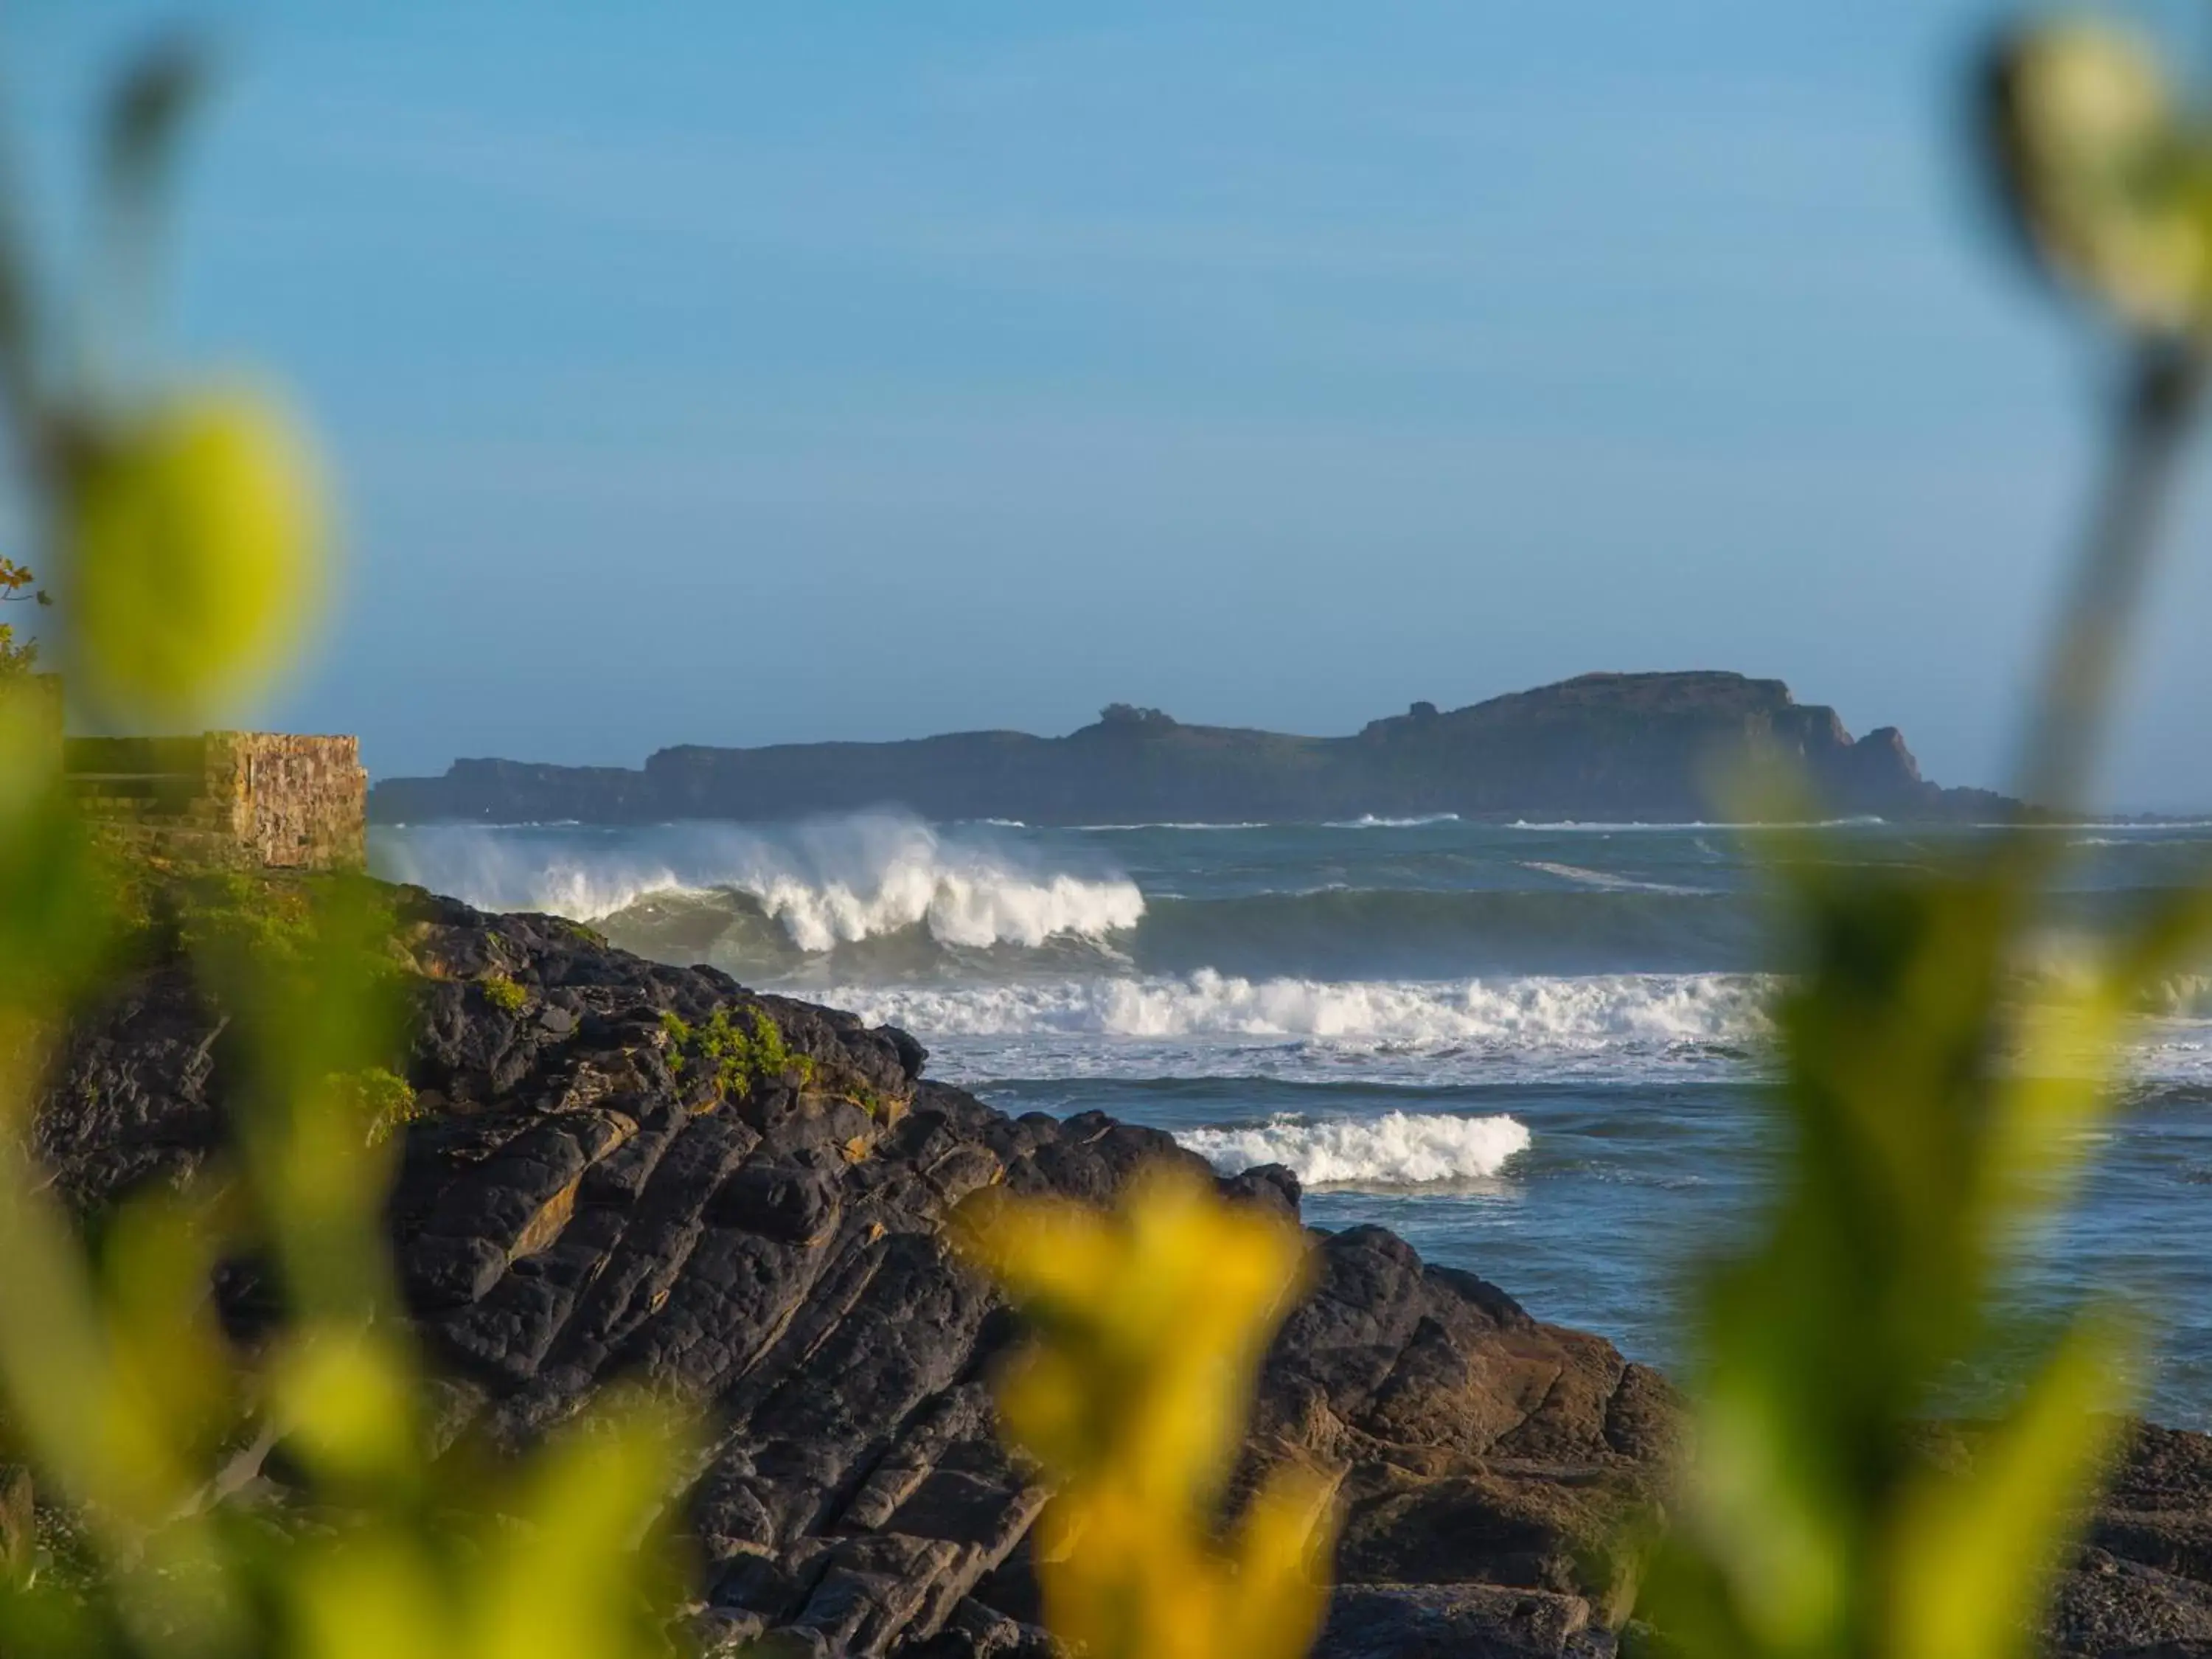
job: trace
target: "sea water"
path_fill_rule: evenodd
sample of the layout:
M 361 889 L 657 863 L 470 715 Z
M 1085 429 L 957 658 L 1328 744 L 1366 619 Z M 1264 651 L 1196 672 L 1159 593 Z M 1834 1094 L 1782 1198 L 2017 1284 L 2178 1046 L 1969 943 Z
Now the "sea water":
M 1602 1332 L 1632 1356 L 1674 1366 L 1691 1346 L 1684 1290 L 1700 1260 L 1753 1225 L 1772 1170 L 1768 1005 L 1784 969 L 1759 897 L 1761 833 L 1719 824 L 1467 823 L 1448 817 L 1293 825 L 927 823 L 890 811 L 787 825 L 384 827 L 372 832 L 374 867 L 489 908 L 545 909 L 593 923 L 621 945 L 672 961 L 711 961 L 749 984 L 829 1002 L 909 1030 L 931 1049 L 930 1071 L 1012 1112 L 1096 1110 L 1166 1129 L 1224 1172 L 1279 1161 L 1301 1176 L 1313 1225 L 1388 1224 L 1435 1261 L 1470 1269 L 1510 1291 L 1540 1318 Z M 2130 1053 L 2121 1109 L 2098 1140 L 2081 1203 L 2026 1245 L 2008 1297 L 2031 1320 L 2112 1291 L 2146 1302 L 2162 1336 L 2145 1408 L 2168 1424 L 2212 1426 L 2212 981 L 2181 975 L 2162 988 Z M 2051 828 L 2074 854 L 2048 954 L 2063 962 L 2068 935 L 2148 892 L 2179 885 L 2212 854 L 2212 825 Z M 1828 856 L 1917 865 L 1963 832 L 1864 822 L 1831 827 Z

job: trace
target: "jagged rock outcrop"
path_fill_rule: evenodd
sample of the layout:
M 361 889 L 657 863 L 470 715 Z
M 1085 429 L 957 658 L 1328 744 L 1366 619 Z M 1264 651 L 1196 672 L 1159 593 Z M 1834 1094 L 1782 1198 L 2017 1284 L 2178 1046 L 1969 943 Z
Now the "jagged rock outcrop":
M 1783 682 L 1723 672 L 1592 674 L 1444 713 L 1426 702 L 1342 738 L 1183 725 L 1159 711 L 1115 704 L 1094 724 L 1056 739 L 1006 731 L 958 733 L 903 742 L 799 744 L 748 749 L 684 745 L 656 751 L 640 771 L 460 759 L 441 778 L 387 778 L 372 790 L 370 816 L 381 822 L 647 822 L 684 817 L 763 820 L 896 805 L 935 819 L 1011 818 L 1030 823 L 1319 821 L 1376 812 L 1692 820 L 1710 813 L 1715 785 L 1735 767 L 1758 755 L 1793 760 L 1830 811 L 1909 818 L 2002 818 L 2019 805 L 1985 791 L 1943 789 L 1924 781 L 1898 731 L 1887 726 L 1854 742 L 1832 708 L 1797 704 Z
M 1024 1540 L 1046 1495 L 997 1442 L 987 1379 L 1018 1328 L 989 1287 L 948 1256 L 940 1229 L 949 1206 L 988 1182 L 1105 1202 L 1146 1159 L 1185 1157 L 1165 1135 L 1092 1115 L 1011 1118 L 926 1077 L 913 1039 L 811 1005 L 749 994 L 714 970 L 653 965 L 554 918 L 489 916 L 417 894 L 404 901 L 407 945 L 422 972 L 410 1077 L 434 1115 L 410 1128 L 390 1214 L 411 1313 L 441 1365 L 442 1432 L 516 1446 L 580 1412 L 614 1378 L 640 1379 L 696 1414 L 708 1451 L 672 1508 L 702 1567 L 695 1625 L 714 1641 L 781 1630 L 813 1652 L 956 1659 L 1046 1655 Z M 1462 1654 L 1592 1658 L 1613 1653 L 1631 1594 L 1604 1547 L 1622 1519 L 1660 1496 L 1679 1414 L 1665 1382 L 1596 1337 L 1545 1324 L 1476 1275 L 1432 1265 L 1381 1228 L 1316 1236 L 1317 1287 L 1287 1321 L 1267 1359 L 1243 1478 L 1293 1457 L 1337 1474 L 1344 1517 L 1334 1610 L 1320 1652 L 1340 1659 Z M 90 1209 L 143 1182 L 182 1180 L 221 1145 L 230 1035 L 178 967 L 144 975 L 75 1033 L 36 1122 L 35 1144 L 64 1194 Z M 2098 1519 L 2083 1565 L 2069 1577 L 2053 1629 L 2067 1654 L 2212 1653 L 2212 1441 L 2146 1430 Z M 766 1010 L 814 1071 L 725 1100 L 671 1059 L 662 1013 L 697 1022 L 718 1007 Z M 1243 1200 L 1296 1211 L 1296 1180 L 1267 1169 L 1224 1184 Z M 225 1287 L 250 1320 L 252 1286 Z

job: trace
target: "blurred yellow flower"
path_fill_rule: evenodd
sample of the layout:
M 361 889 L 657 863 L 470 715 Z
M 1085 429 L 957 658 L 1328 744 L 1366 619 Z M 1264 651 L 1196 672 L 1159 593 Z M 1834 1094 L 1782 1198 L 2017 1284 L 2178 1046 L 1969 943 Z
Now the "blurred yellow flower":
M 1048 1620 L 1059 1637 L 1099 1659 L 1217 1656 L 1291 1659 L 1312 1640 L 1323 1607 L 1331 1481 L 1315 1471 L 1285 1466 L 1263 1481 L 1226 1550 L 1215 1543 L 1215 1522 L 1267 1339 L 1308 1279 L 1306 1243 L 1295 1226 L 1250 1207 L 1225 1202 L 1196 1171 L 1163 1164 L 1138 1175 L 1112 1216 L 1058 1200 L 979 1193 L 958 1212 L 956 1237 L 964 1255 L 994 1275 L 1031 1319 L 1036 1339 L 1001 1375 L 998 1395 L 1005 1433 L 1058 1488 L 1036 1529 L 1036 1553 Z
M 71 471 L 64 502 L 78 660 L 88 689 L 105 708 L 131 717 L 194 722 L 261 687 L 286 661 L 321 586 L 324 525 L 319 477 L 298 428 L 272 403 L 252 392 L 231 391 L 188 397 L 122 435 L 95 444 Z

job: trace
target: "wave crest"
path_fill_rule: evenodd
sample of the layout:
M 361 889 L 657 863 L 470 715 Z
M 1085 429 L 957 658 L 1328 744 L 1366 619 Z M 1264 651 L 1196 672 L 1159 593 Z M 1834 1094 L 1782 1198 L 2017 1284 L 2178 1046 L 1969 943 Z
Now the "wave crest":
M 594 838 L 458 826 L 416 829 L 378 844 L 379 873 L 428 885 L 485 908 L 545 910 L 581 921 L 604 921 L 659 895 L 735 892 L 747 896 L 804 951 L 817 951 L 921 927 L 944 944 L 975 949 L 1006 944 L 1034 948 L 1059 935 L 1096 939 L 1136 926 L 1146 906 L 1137 885 L 1117 872 L 1081 872 L 1038 869 L 1015 848 L 988 837 L 942 833 L 915 819 L 885 814 L 810 823 L 771 830 L 720 824 L 672 825 Z
M 1156 1038 L 1206 1035 L 1369 1040 L 1424 1046 L 1495 1042 L 1525 1047 L 1741 1042 L 1763 1035 L 1771 981 L 1763 976 L 1739 975 L 1622 975 L 1449 981 L 1323 981 L 1285 977 L 1255 981 L 1203 969 L 1185 977 L 1115 977 L 955 988 L 836 988 L 829 999 L 864 1011 L 867 1018 L 908 1026 L 924 1037 L 1064 1033 Z
M 1532 1139 L 1525 1125 L 1504 1115 L 1476 1117 L 1393 1110 L 1376 1118 L 1312 1121 L 1285 1114 L 1274 1116 L 1263 1125 L 1189 1130 L 1176 1139 L 1224 1175 L 1272 1163 L 1287 1165 L 1308 1187 L 1400 1187 L 1486 1180 L 1498 1175 L 1510 1159 L 1528 1149 Z
M 1322 827 L 1334 830 L 1392 829 L 1419 828 L 1460 822 L 1460 814 L 1445 811 L 1426 814 L 1392 817 L 1365 813 L 1356 818 L 1328 821 Z
M 1636 878 L 1620 873 L 1600 871 L 1559 862 L 1539 860 L 1522 860 L 1522 867 L 1573 883 L 1577 885 L 1603 890 L 1645 892 L 1683 896 L 1709 896 L 1713 890 Z

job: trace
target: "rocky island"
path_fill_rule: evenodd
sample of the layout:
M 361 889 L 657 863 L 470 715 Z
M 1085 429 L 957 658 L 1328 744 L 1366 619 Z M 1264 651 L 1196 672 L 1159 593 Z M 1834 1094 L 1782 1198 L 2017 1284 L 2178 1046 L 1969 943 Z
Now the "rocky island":
M 1188 1158 L 1168 1136 L 1097 1115 L 1010 1117 L 926 1075 L 923 1048 L 901 1031 L 743 988 L 715 969 L 654 964 L 554 917 L 489 915 L 412 890 L 398 900 L 415 1010 L 406 1069 L 424 1116 L 409 1126 L 389 1225 L 414 1322 L 439 1364 L 442 1436 L 517 1447 L 580 1412 L 614 1378 L 643 1378 L 700 1422 L 710 1455 L 668 1504 L 702 1570 L 690 1621 L 711 1647 L 779 1631 L 799 1652 L 930 1659 L 1044 1659 L 1025 1540 L 1045 1495 L 1000 1449 L 986 1381 L 1016 1323 L 988 1285 L 947 1253 L 942 1222 L 962 1195 L 988 1183 L 1105 1202 L 1146 1159 Z M 1344 1520 L 1325 1659 L 1459 1655 L 1595 1659 L 1632 1650 L 1632 1585 L 1605 1548 L 1622 1519 L 1661 1495 L 1680 1416 L 1669 1384 L 1598 1337 L 1552 1325 L 1476 1274 L 1427 1263 L 1391 1232 L 1366 1226 L 1316 1236 L 1317 1286 L 1282 1328 L 1267 1364 L 1247 1454 L 1248 1473 L 1297 1458 L 1336 1478 Z M 75 1029 L 34 1122 L 34 1150 L 72 1206 L 89 1216 L 134 1187 L 183 1181 L 222 1147 L 232 1071 L 223 1017 L 181 958 L 149 963 Z M 2049 1650 L 2101 1659 L 2212 1654 L 2212 1438 L 2141 1427 L 2058 1596 Z M 806 1067 L 723 1100 L 672 1062 L 665 1014 L 696 1023 L 718 1011 L 771 1018 Z M 1234 1197 L 1296 1214 L 1301 1193 L 1288 1171 L 1267 1167 L 1223 1183 Z M 1937 1431 L 1938 1455 L 1971 1456 L 1964 1439 Z M 253 1286 L 226 1282 L 222 1295 L 250 1305 Z
M 938 820 L 1005 818 L 1040 825 L 1117 822 L 1316 822 L 1369 814 L 1687 821 L 1710 815 L 1714 784 L 1733 767 L 1765 754 L 1793 762 L 1828 811 L 1898 818 L 1995 819 L 2014 815 L 2019 804 L 1984 790 L 1942 787 L 1923 779 L 1899 730 L 1884 726 L 1854 740 L 1832 708 L 1798 704 L 1783 682 L 1725 672 L 1592 674 L 1446 712 L 1425 702 L 1340 738 L 1182 724 L 1157 710 L 1115 704 L 1095 723 L 1060 738 L 1008 731 L 964 732 L 901 742 L 793 744 L 750 749 L 684 745 L 656 751 L 641 769 L 546 765 L 494 759 L 457 760 L 441 778 L 385 778 L 369 794 L 374 821 L 621 823 L 698 817 L 760 821 L 893 805 Z

